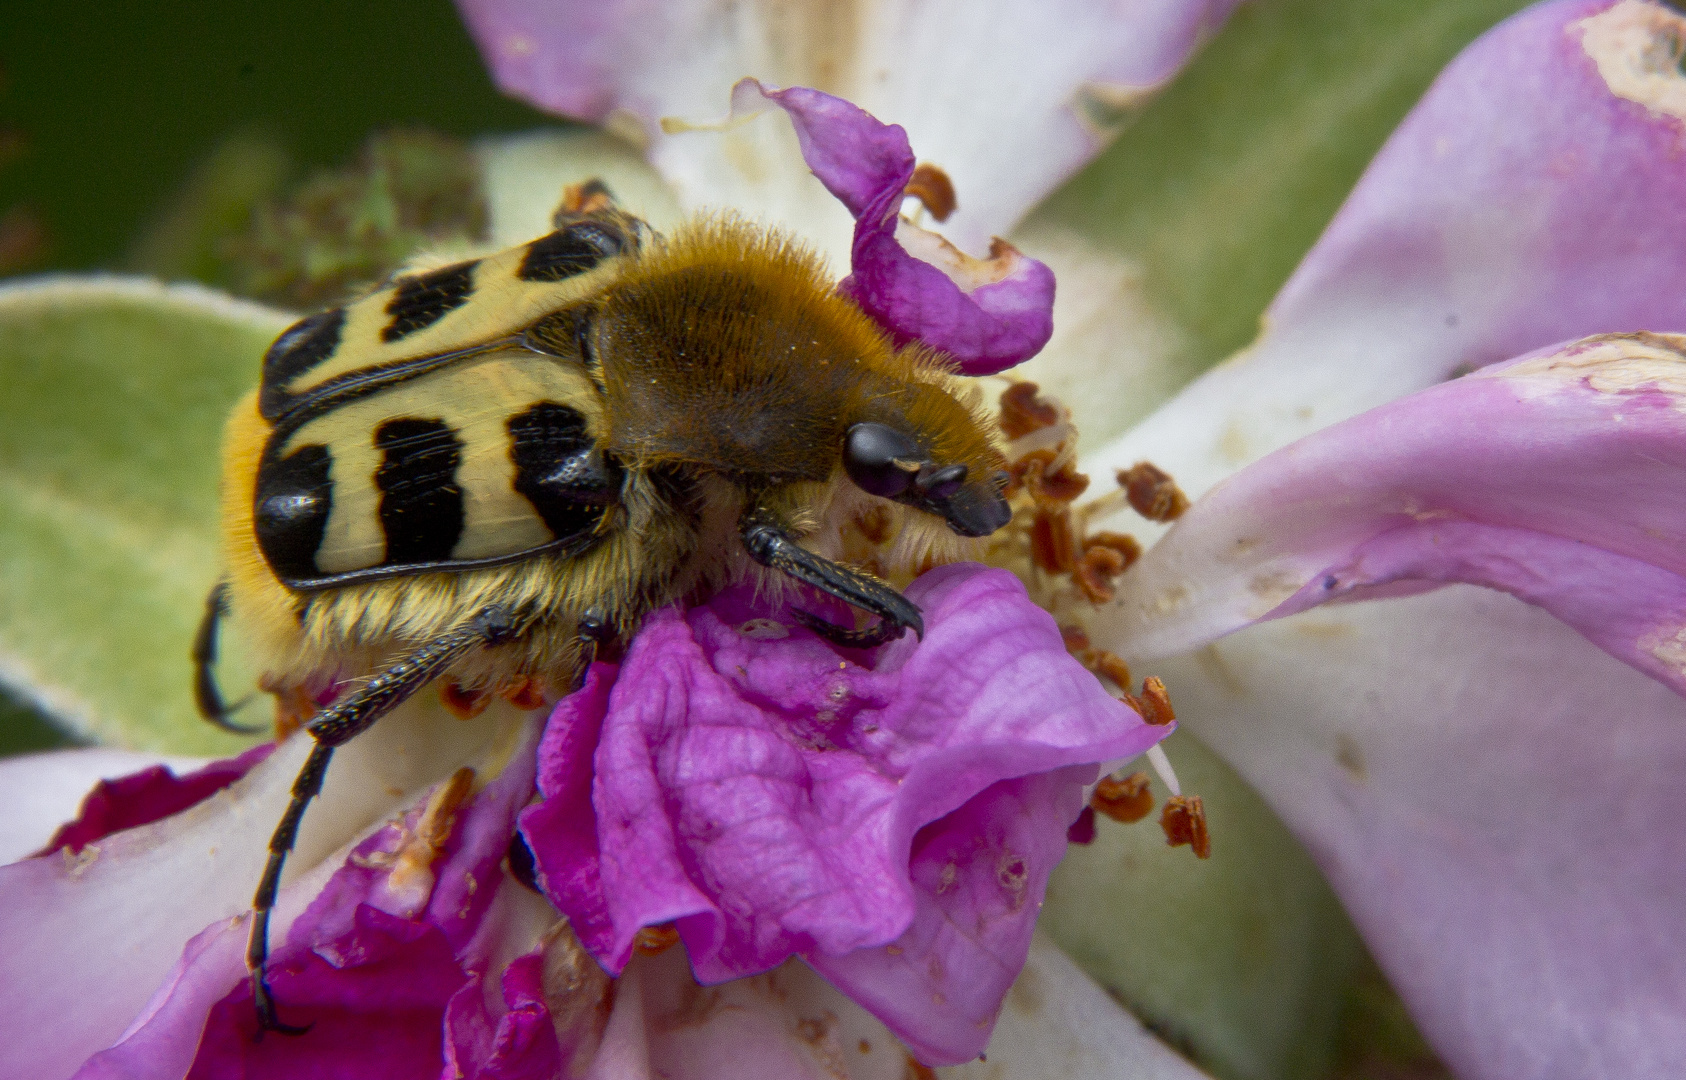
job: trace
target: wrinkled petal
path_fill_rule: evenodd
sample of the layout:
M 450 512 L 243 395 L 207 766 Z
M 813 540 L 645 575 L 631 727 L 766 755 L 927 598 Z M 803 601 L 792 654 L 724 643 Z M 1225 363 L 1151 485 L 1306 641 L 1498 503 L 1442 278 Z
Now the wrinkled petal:
M 1674 944 L 1686 939 L 1686 816 L 1686 705 L 1676 693 L 1600 652 L 1549 615 L 1491 591 L 1455 586 L 1427 596 L 1329 607 L 1242 631 L 1191 657 L 1155 664 L 1175 692 L 1179 715 L 1265 794 L 1317 859 L 1420 1026 L 1455 1074 L 1473 1080 L 1582 1080 L 1586 1077 L 1686 1076 L 1686 954 Z
M 244 914 L 263 868 L 269 836 L 287 803 L 292 780 L 309 747 L 295 738 L 228 787 L 181 813 L 101 839 L 74 856 L 62 851 L 0 868 L 0 988 L 0 1012 L 9 1018 L 9 1031 L 28 1034 L 0 1040 L 0 1073 L 52 1080 L 69 1076 L 92 1055 L 117 1043 L 162 985 L 172 980 L 186 944 L 208 926 Z M 304 820 L 292 864 L 301 875 L 460 763 L 473 758 L 504 726 L 497 721 L 463 725 L 434 704 L 431 711 L 392 717 L 339 751 L 322 794 Z M 198 992 L 191 977 L 179 986 L 184 994 Z
M 663 118 L 704 115 L 746 75 L 777 85 L 817 87 L 905 125 L 915 145 L 956 180 L 960 199 L 950 235 L 966 250 L 981 250 L 1106 144 L 1131 106 L 1172 76 L 1200 42 L 1222 23 L 1238 0 L 1133 0 L 1122 5 L 1073 0 L 1050 4 L 881 4 L 808 8 L 766 3 L 743 5 L 726 15 L 714 4 L 546 3 L 529 0 L 459 0 L 459 7 L 500 88 L 550 111 L 627 131 L 649 141 L 652 160 L 678 189 L 686 206 L 724 205 L 809 227 L 826 200 L 767 127 L 718 140 L 662 133 Z M 832 219 L 839 239 L 847 223 Z
M 898 215 L 916 163 L 903 128 L 884 124 L 848 101 L 800 86 L 778 91 L 747 78 L 733 90 L 733 115 L 751 115 L 767 101 L 783 109 L 794 126 L 804 160 L 827 189 L 841 201 L 855 219 L 850 257 L 851 273 L 838 287 L 886 329 L 899 346 L 915 339 L 952 356 L 966 375 L 995 374 L 1037 353 L 1052 335 L 1053 275 L 1043 263 L 1025 257 L 1004 241 L 993 240 L 988 260 L 975 259 Z
M 452 812 L 442 847 L 424 834 L 424 809 L 417 805 L 361 842 L 292 926 L 268 965 L 270 984 L 288 1022 L 309 1026 L 306 1034 L 284 1040 L 280 1050 L 259 1039 L 250 983 L 242 980 L 212 1008 L 189 1077 L 314 1075 L 319 1077 L 418 1076 L 438 1069 L 444 1057 L 445 1007 L 470 978 L 469 968 L 485 962 L 492 942 L 481 932 L 488 912 L 505 888 L 518 889 L 501 868 L 517 814 L 532 793 L 538 725 L 529 723 L 527 733 L 506 750 L 508 764 L 469 803 Z
M 1236 474 L 1199 501 L 1120 583 L 1119 598 L 1096 627 L 1105 639 L 1136 657 L 1161 657 L 1188 650 L 1255 620 L 1280 617 L 1329 601 L 1461 581 L 1508 591 L 1557 615 L 1613 655 L 1686 693 L 1686 561 L 1676 541 L 1686 527 L 1686 337 L 1643 334 L 1594 338 L 1480 370 L 1318 432 Z
M 209 763 L 203 759 L 177 758 L 99 747 L 22 755 L 0 760 L 0 790 L 7 791 L 7 809 L 0 817 L 0 866 L 42 850 L 58 829 L 75 818 L 87 793 L 102 781 L 122 777 L 160 765 L 185 773 Z
M 647 620 L 609 689 L 607 671 L 559 708 L 548 728 L 539 785 L 547 801 L 522 817 L 547 892 L 604 965 L 617 972 L 627 963 L 639 928 L 674 921 L 700 980 L 709 983 L 760 973 L 799 953 L 839 981 L 927 1061 L 962 1062 L 982 1050 L 994 1012 L 1024 957 L 1045 883 L 1098 761 L 1138 755 L 1168 732 L 1145 725 L 1067 655 L 1051 617 L 1030 603 L 1016 579 L 1002 571 L 959 564 L 931 571 L 907 590 L 925 611 L 926 635 L 883 646 L 867 667 L 799 628 L 787 611 L 756 604 L 747 585 L 683 614 L 670 609 Z M 595 837 L 585 831 L 585 755 L 590 750 Z
M 37 854 L 46 855 L 64 847 L 74 856 L 90 844 L 113 833 L 151 823 L 188 809 L 238 780 L 273 751 L 274 744 L 261 744 L 234 758 L 214 761 L 179 776 L 162 764 L 116 778 L 100 780 L 84 798 L 74 819 L 61 826 Z
M 1686 327 L 1686 248 L 1675 240 L 1686 228 L 1686 171 L 1679 167 L 1686 111 L 1679 103 L 1686 78 L 1673 60 L 1686 17 L 1640 0 L 1559 0 L 1530 8 L 1481 37 L 1447 68 L 1373 161 L 1352 195 L 1272 306 L 1256 345 L 1199 380 L 1145 423 L 1085 464 L 1093 473 L 1151 458 L 1194 496 L 1239 467 L 1321 427 L 1474 368 L 1572 338 L 1599 333 Z M 1624 70 L 1650 76 L 1625 81 L 1615 75 Z

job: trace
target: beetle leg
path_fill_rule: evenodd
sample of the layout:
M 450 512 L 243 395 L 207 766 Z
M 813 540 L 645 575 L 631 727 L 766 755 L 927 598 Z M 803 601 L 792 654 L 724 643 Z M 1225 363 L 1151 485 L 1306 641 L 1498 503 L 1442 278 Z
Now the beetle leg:
M 879 580 L 807 551 L 766 515 L 751 512 L 741 526 L 742 539 L 750 556 L 762 565 L 775 569 L 856 607 L 879 616 L 880 624 L 863 631 L 838 626 L 811 613 L 798 611 L 796 616 L 804 625 L 837 644 L 849 647 L 871 647 L 899 637 L 910 627 L 922 639 L 923 625 L 920 609 L 893 588 Z
M 254 914 L 246 957 L 259 1023 L 258 1036 L 268 1029 L 286 1034 L 301 1034 L 309 1028 L 286 1024 L 279 1017 L 266 976 L 269 916 L 275 904 L 284 863 L 294 844 L 306 807 L 321 789 L 334 749 L 371 727 L 376 721 L 475 648 L 500 645 L 519 633 L 519 623 L 509 608 L 492 606 L 466 624 L 428 643 L 318 714 L 305 728 L 316 743 L 294 782 L 291 800 L 271 839 L 267 864 L 253 901 Z
M 206 721 L 224 730 L 240 734 L 255 734 L 263 730 L 263 726 L 248 726 L 234 723 L 230 717 L 250 699 L 244 699 L 231 705 L 224 702 L 214 671 L 218 655 L 219 626 L 222 618 L 226 616 L 228 583 L 224 581 L 214 586 L 207 598 L 204 613 L 193 642 L 191 654 L 194 665 L 194 697 L 197 710 Z

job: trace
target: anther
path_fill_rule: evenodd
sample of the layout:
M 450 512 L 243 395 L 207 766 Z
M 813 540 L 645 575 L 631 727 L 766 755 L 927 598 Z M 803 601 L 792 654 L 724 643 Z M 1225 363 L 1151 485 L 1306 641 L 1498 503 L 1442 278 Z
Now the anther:
M 1038 385 L 1031 382 L 1016 382 L 1001 394 L 999 425 L 1009 441 L 1061 422 L 1061 414 L 1058 406 L 1038 396 Z
M 929 163 L 918 163 L 904 189 L 904 194 L 918 199 L 928 213 L 938 222 L 945 222 L 957 207 L 956 194 L 951 180 L 941 168 Z
M 1104 650 L 1092 650 L 1087 659 L 1088 665 L 1095 673 L 1104 677 L 1111 681 L 1127 694 L 1129 688 L 1132 684 L 1132 675 L 1128 664 L 1115 654 Z
M 1069 510 L 1063 506 L 1053 509 L 1036 509 L 1030 532 L 1031 555 L 1036 565 L 1047 573 L 1068 574 L 1076 565 L 1076 542 Z
M 1168 799 L 1161 814 L 1160 823 L 1170 847 L 1189 845 L 1198 858 L 1205 859 L 1210 857 L 1210 840 L 1202 799 L 1198 796 L 1187 796 L 1175 795 Z
M 1168 724 L 1175 720 L 1175 715 L 1166 689 L 1162 680 L 1155 676 L 1144 679 L 1141 696 L 1125 694 L 1126 701 L 1142 718 L 1146 723 L 1157 726 Z
M 1180 517 L 1191 503 L 1169 475 L 1150 463 L 1143 461 L 1126 470 L 1119 470 L 1116 475 L 1119 486 L 1125 490 L 1130 505 L 1143 517 L 1156 522 L 1168 522 Z
M 1148 775 L 1139 771 L 1121 779 L 1111 776 L 1105 777 L 1098 783 L 1091 797 L 1090 804 L 1096 811 L 1122 823 L 1131 823 L 1142 820 L 1152 811 L 1154 803 Z

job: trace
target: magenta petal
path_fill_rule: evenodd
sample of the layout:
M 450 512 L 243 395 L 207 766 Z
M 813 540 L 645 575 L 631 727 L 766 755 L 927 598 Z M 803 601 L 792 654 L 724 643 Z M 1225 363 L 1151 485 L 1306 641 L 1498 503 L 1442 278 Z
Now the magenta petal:
M 768 635 L 765 619 L 791 615 L 753 602 L 753 590 L 742 586 L 685 613 L 670 608 L 645 621 L 605 701 L 599 683 L 584 694 L 601 720 L 592 797 L 599 857 L 572 826 L 552 837 L 537 810 L 522 819 L 550 896 L 581 930 L 582 941 L 613 972 L 626 965 L 639 928 L 675 920 L 700 982 L 712 983 L 768 970 L 795 953 L 821 965 L 855 951 L 896 945 L 907 963 L 862 962 L 838 975 L 931 1062 L 965 1061 L 982 1049 L 1001 996 L 1023 962 L 1041 893 L 1097 762 L 1140 754 L 1167 732 L 1144 724 L 1067 655 L 1051 617 L 1030 603 L 1017 579 L 1002 571 L 960 564 L 929 572 L 907 591 L 925 611 L 926 637 L 887 644 L 865 666 L 803 629 Z M 546 730 L 544 790 L 568 799 L 552 821 L 580 820 L 580 757 L 589 746 L 579 705 L 564 703 Z M 928 988 L 917 1001 L 892 1001 L 910 981 Z M 592 898 L 592 875 L 600 876 L 601 901 Z
M 169 768 L 160 764 L 130 775 L 100 781 L 84 799 L 74 820 L 61 826 L 37 855 L 49 854 L 62 847 L 73 853 L 110 834 L 154 822 L 190 807 L 232 784 L 275 749 L 275 743 L 257 745 L 234 758 L 215 761 L 179 777 Z
M 1686 398 L 1686 338 L 1658 335 L 1599 337 L 1487 369 L 1389 404 L 1308 437 L 1242 471 L 1201 499 L 1124 579 L 1110 630 L 1137 656 L 1163 656 L 1188 650 L 1258 619 L 1281 617 L 1325 602 L 1460 581 L 1501 589 L 1548 609 L 1617 657 L 1686 693 L 1686 559 L 1674 539 L 1686 532 Z
M 746 79 L 734 92 L 734 111 L 745 111 L 738 102 L 753 93 L 783 108 L 792 121 L 805 162 L 830 192 L 845 204 L 856 221 L 851 256 L 851 274 L 839 287 L 891 334 L 898 346 L 916 340 L 952 356 L 966 375 L 997 373 L 1035 355 L 1051 336 L 1054 280 L 1050 269 L 997 240 L 988 260 L 972 259 L 935 236 L 901 220 L 899 211 L 916 163 L 904 129 L 884 124 L 847 101 L 809 88 L 770 89 Z M 902 241 L 917 244 L 927 259 L 909 253 Z
M 244 980 L 211 1009 L 190 1077 L 248 1076 L 407 1077 L 436 1074 L 444 1060 L 445 1007 L 470 978 L 470 968 L 484 963 L 489 943 L 477 931 L 507 879 L 501 867 L 517 813 L 532 792 L 534 764 L 530 734 L 504 769 L 469 804 L 457 810 L 452 831 L 435 863 L 407 864 L 402 857 L 422 815 L 419 807 L 364 840 L 291 926 L 285 943 L 271 952 L 270 982 L 288 1022 L 310 1025 L 304 1036 L 258 1041 L 250 985 Z
M 427 923 L 400 918 L 366 905 L 357 910 L 352 931 L 331 950 L 312 951 L 287 962 L 272 981 L 280 1000 L 294 1002 L 292 1016 L 312 1025 L 308 1034 L 295 1038 L 270 1037 L 256 1044 L 252 1000 L 248 986 L 222 1000 L 212 1009 L 189 1080 L 216 1080 L 227 1076 L 288 1078 L 302 1076 L 351 1080 L 436 1076 L 442 1061 L 442 1019 L 444 1008 L 465 977 L 441 931 Z
M 459 990 L 449 1004 L 446 1027 L 452 1041 L 448 1045 L 444 1076 L 459 1080 L 551 1080 L 562 1075 L 562 1054 L 544 993 L 544 958 L 541 951 L 515 958 L 504 971 L 500 982 L 505 1013 L 493 1021 L 486 1008 L 485 991 L 478 977 Z
M 1071 767 L 997 783 L 952 813 L 920 830 L 912 844 L 909 873 L 917 896 L 913 923 L 893 943 L 836 956 L 814 955 L 808 961 L 820 973 L 879 1018 L 924 1061 L 957 1064 L 978 1056 L 1007 991 L 1024 965 L 1047 879 L 1065 852 L 1068 829 L 1083 807 L 1083 785 L 1095 778 L 1092 766 Z

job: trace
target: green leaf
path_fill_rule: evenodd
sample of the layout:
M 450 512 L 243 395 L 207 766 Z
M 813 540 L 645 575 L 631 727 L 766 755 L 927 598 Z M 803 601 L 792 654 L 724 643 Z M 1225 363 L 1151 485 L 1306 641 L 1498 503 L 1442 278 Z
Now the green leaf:
M 1136 316 L 1156 336 L 1154 372 L 1167 365 L 1181 371 L 1180 378 L 1153 377 L 1146 386 L 1098 377 L 1066 397 L 1087 437 L 1109 439 L 1164 401 L 1176 387 L 1247 344 L 1257 332 L 1260 315 L 1334 214 L 1375 153 L 1445 64 L 1480 33 L 1527 4 L 1518 0 L 1257 0 L 1241 6 L 1225 28 L 1163 94 L 1149 103 L 1114 145 L 1027 219 L 1021 233 L 1078 233 L 1107 257 L 1124 260 L 1134 271 L 1120 282 L 1131 302 L 1158 317 Z M 1119 344 L 1127 357 L 1144 346 L 1137 341 Z
M 167 287 L 143 279 L 55 278 L 0 287 L 0 535 L 0 680 L 82 737 L 110 745 L 179 753 L 227 753 L 242 742 L 199 721 L 191 703 L 189 649 L 207 592 L 218 577 L 217 486 L 221 422 L 236 399 L 256 382 L 261 354 L 289 317 L 194 286 Z M 248 684 L 231 663 L 226 680 L 234 697 Z
M 1095 843 L 1072 847 L 1053 877 L 1040 924 L 1088 973 L 1165 1040 L 1220 1080 L 1277 1080 L 1324 1076 L 1335 1063 L 1345 990 L 1364 951 L 1360 939 L 1313 862 L 1247 783 L 1184 730 L 1164 743 L 1186 793 L 1202 796 L 1211 833 L 1211 858 L 1198 860 L 1187 847 L 1170 848 L 1154 817 L 1127 826 L 1099 816 Z M 1155 782 L 1156 805 L 1169 794 Z

